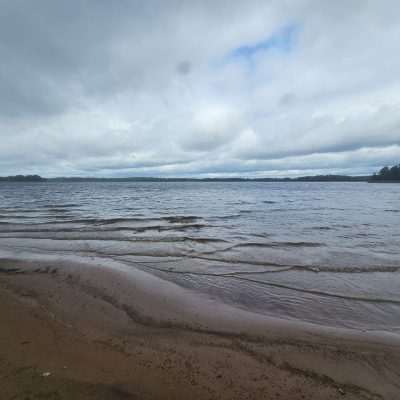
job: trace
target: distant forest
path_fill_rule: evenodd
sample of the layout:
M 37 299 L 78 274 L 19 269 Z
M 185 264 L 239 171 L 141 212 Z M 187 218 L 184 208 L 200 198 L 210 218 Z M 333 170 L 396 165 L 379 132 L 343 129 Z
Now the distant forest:
M 38 175 L 16 175 L 14 176 L 0 177 L 0 181 L 19 182 L 39 182 L 46 181 L 46 179 Z
M 46 181 L 53 182 L 400 182 L 400 164 L 392 167 L 384 167 L 378 172 L 370 176 L 325 175 L 307 176 L 292 178 L 203 178 L 170 178 L 148 177 L 105 178 L 85 177 L 70 177 L 44 178 L 38 175 L 18 175 L 14 176 L 0 177 L 0 181 L 13 182 L 42 182 Z
M 399 164 L 392 167 L 387 167 L 387 166 L 383 168 L 377 173 L 376 173 L 372 176 L 370 181 L 375 182 L 380 182 L 378 181 L 387 182 L 395 182 L 399 181 L 400 183 L 400 164 Z

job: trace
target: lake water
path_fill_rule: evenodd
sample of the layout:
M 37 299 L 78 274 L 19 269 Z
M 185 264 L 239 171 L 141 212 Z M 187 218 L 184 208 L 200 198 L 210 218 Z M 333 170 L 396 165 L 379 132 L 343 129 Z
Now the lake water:
M 296 319 L 324 325 L 369 330 L 400 331 L 400 184 L 336 183 L 191 182 L 127 183 L 47 183 L 0 183 L 0 255 L 7 253 L 55 254 L 116 260 L 131 268 L 138 268 L 187 288 L 231 304 L 260 313 L 287 319 Z

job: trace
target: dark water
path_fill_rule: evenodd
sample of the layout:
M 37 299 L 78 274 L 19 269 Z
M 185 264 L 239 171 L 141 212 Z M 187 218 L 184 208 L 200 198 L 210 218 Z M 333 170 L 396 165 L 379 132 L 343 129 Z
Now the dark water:
M 0 255 L 7 251 L 46 254 L 68 254 L 117 260 L 127 265 L 142 269 L 183 286 L 260 313 L 328 325 L 362 329 L 400 331 L 400 185 L 392 184 L 342 183 L 168 183 L 42 183 L 38 184 L 0 183 Z

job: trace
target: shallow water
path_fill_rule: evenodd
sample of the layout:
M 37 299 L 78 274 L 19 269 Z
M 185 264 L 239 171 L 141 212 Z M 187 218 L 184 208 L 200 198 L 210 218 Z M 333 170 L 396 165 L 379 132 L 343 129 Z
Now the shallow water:
M 400 331 L 400 184 L 338 183 L 187 182 L 131 183 L 49 183 L 0 183 L 0 250 L 44 254 L 70 254 L 116 260 L 231 304 L 264 314 L 326 325 L 372 330 Z

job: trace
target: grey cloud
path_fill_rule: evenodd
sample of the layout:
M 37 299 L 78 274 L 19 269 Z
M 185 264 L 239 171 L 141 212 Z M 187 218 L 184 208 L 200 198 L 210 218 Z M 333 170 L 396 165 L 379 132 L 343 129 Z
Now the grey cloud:
M 289 131 L 284 131 L 287 122 L 276 121 L 276 124 L 270 124 L 264 128 L 272 131 L 276 129 L 276 133 L 257 138 L 256 143 L 250 143 L 247 137 L 239 145 L 234 153 L 241 159 L 273 159 L 287 156 L 304 155 L 318 153 L 354 151 L 364 147 L 379 147 L 400 144 L 400 107 L 388 108 L 384 107 L 369 115 L 349 118 L 337 121 L 332 117 L 310 118 L 297 118 L 297 126 L 289 125 Z
M 382 163 L 397 163 L 398 152 L 392 150 L 400 141 L 400 80 L 397 72 L 400 68 L 396 39 L 400 34 L 395 1 L 375 2 L 343 1 L 324 3 L 311 0 L 302 0 L 288 7 L 281 1 L 228 2 L 224 0 L 196 2 L 128 1 L 109 2 L 91 0 L 79 2 L 0 0 L 0 138 L 0 164 L 5 173 L 40 171 L 43 175 L 86 174 L 126 175 L 147 174 L 267 174 L 287 171 L 338 168 L 369 171 Z M 288 52 L 262 52 L 250 62 L 226 61 L 226 56 L 247 43 L 262 43 L 280 29 L 293 23 L 299 27 L 295 43 Z
M 296 95 L 293 93 L 285 93 L 279 100 L 279 105 L 284 106 L 290 106 L 295 104 L 296 100 Z
M 192 64 L 188 61 L 183 61 L 178 63 L 177 68 L 178 73 L 182 75 L 186 75 L 190 74 L 190 73 L 192 69 Z

